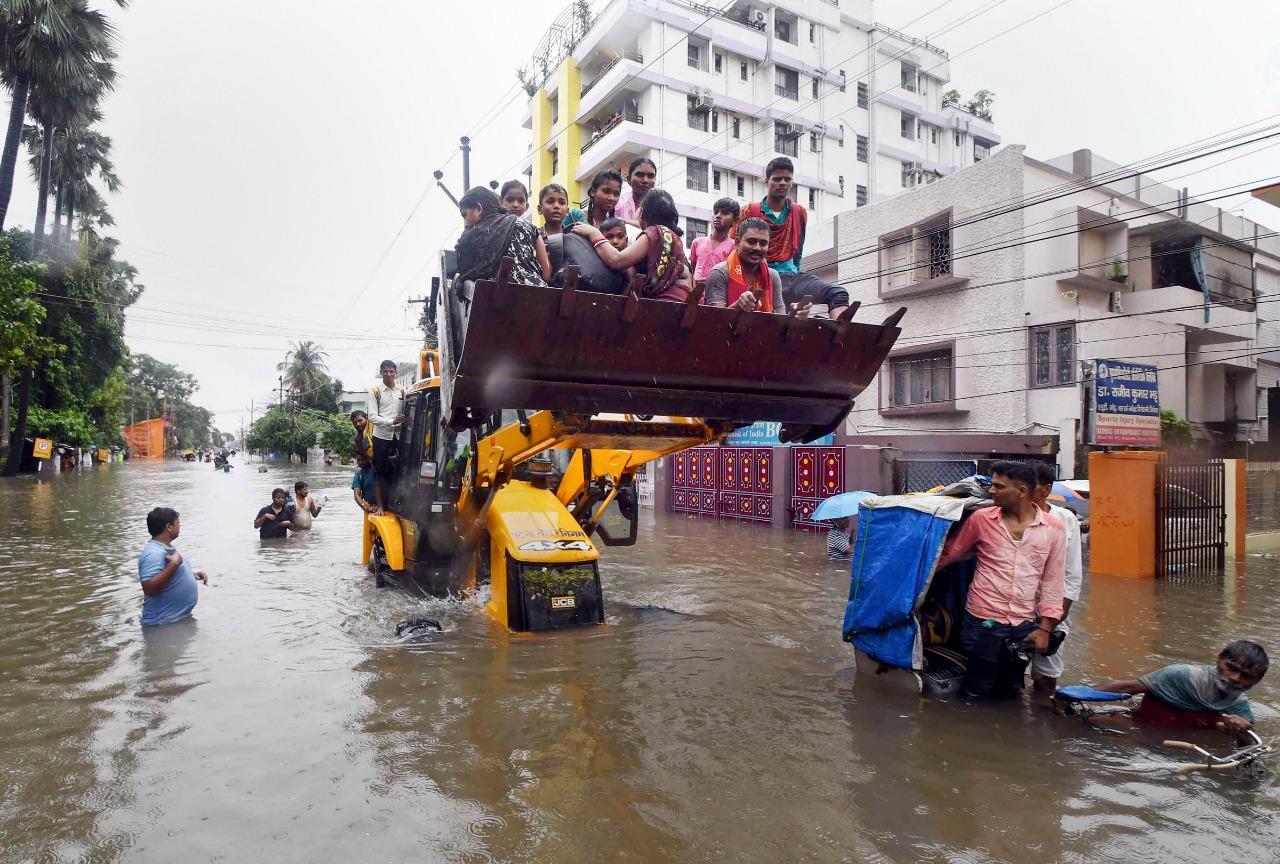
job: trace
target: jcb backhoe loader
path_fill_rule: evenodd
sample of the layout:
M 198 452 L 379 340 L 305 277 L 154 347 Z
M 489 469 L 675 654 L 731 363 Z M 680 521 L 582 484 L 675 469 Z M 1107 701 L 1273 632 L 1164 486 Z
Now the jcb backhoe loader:
M 638 504 L 633 475 L 643 464 L 684 449 L 713 442 L 757 420 L 781 421 L 784 440 L 807 441 L 835 430 L 880 367 L 899 333 L 900 309 L 878 326 L 851 322 L 857 303 L 836 321 L 726 309 L 642 299 L 633 284 L 620 296 L 577 291 L 572 268 L 560 288 L 529 286 L 509 281 L 510 263 L 505 261 L 497 280 L 434 282 L 427 318 L 436 324 L 439 348 L 421 351 L 419 381 L 407 395 L 396 472 L 386 515 L 366 517 L 363 556 L 380 581 L 434 596 L 460 595 L 490 581 L 489 614 L 513 630 L 541 630 L 604 622 L 596 539 L 606 546 L 635 543 Z M 606 511 L 622 516 L 629 528 L 614 535 L 601 521 Z

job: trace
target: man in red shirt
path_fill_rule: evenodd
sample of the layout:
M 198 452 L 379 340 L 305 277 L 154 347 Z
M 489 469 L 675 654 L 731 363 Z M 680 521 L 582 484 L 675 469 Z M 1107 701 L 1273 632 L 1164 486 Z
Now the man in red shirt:
M 1065 532 L 1059 520 L 1037 507 L 1034 500 L 1037 483 L 1034 468 L 1024 463 L 1001 461 L 992 465 L 992 498 L 997 506 L 974 511 L 945 545 L 938 568 L 976 553 L 977 567 L 967 598 L 960 637 L 968 658 L 963 688 L 966 695 L 1012 697 L 1021 691 L 1026 662 L 1011 655 L 1007 642 L 1027 641 L 1035 652 L 1045 654 L 1049 649 L 1051 632 L 1062 617 L 1065 574 Z

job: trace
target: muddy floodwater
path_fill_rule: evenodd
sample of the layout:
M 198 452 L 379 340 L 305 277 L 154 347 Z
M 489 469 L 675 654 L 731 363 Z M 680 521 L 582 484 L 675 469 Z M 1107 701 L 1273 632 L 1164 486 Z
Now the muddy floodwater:
M 554 635 L 513 635 L 486 619 L 480 603 L 423 602 L 375 588 L 358 563 L 360 531 L 346 469 L 240 465 L 225 475 L 207 465 L 134 462 L 69 475 L 0 481 L 0 861 L 290 862 L 371 861 L 1083 862 L 1104 861 L 1270 862 L 1280 860 L 1280 787 L 1273 773 L 1185 778 L 1168 771 L 1178 754 L 1015 704 L 973 705 L 903 698 L 855 680 L 852 655 L 838 631 L 848 584 L 847 565 L 828 564 L 822 537 L 644 512 L 638 546 L 603 551 L 606 626 Z M 1174 661 L 1208 659 L 1231 637 L 1256 637 L 1280 657 L 1280 559 L 1254 557 L 1221 578 L 1152 582 L 1093 578 L 1075 612 L 1066 679 L 1125 677 Z M 211 578 L 191 621 L 143 633 L 136 568 L 148 508 L 172 505 L 183 514 L 179 549 Z M 283 541 L 260 541 L 250 524 L 272 489 L 302 478 L 331 500 L 311 532 Z M 1252 692 L 1262 734 L 1280 739 L 1280 670 Z M 425 615 L 440 619 L 444 632 L 397 643 L 396 622 Z

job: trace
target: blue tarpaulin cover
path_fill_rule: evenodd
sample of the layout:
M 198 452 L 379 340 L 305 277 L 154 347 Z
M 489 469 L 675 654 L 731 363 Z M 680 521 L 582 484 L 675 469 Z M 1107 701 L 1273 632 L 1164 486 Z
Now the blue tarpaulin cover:
M 923 649 L 914 612 L 925 596 L 950 525 L 962 516 L 964 500 L 933 495 L 907 496 L 879 496 L 862 501 L 859 508 L 857 533 L 852 556 L 851 584 L 843 622 L 843 638 L 865 653 L 886 664 L 919 671 L 923 669 Z

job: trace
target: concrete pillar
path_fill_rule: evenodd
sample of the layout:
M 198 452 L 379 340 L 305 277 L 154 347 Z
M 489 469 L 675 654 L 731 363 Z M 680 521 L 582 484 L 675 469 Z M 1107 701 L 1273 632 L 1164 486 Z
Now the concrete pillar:
M 653 511 L 661 513 L 670 512 L 670 495 L 672 480 L 672 474 L 674 459 L 670 457 L 664 457 L 650 464 L 650 469 L 653 475 L 653 486 L 654 496 Z
M 772 464 L 772 499 L 771 503 L 772 527 L 790 529 L 792 518 L 791 508 L 792 470 L 791 448 L 787 446 L 775 446 L 770 448 Z
M 556 145 L 558 149 L 559 159 L 557 179 L 567 190 L 571 204 L 581 200 L 583 196 L 581 185 L 576 177 L 581 159 L 582 129 L 575 120 L 579 111 L 581 92 L 581 73 L 572 57 L 566 57 L 557 71 L 557 82 L 558 117 L 557 128 L 552 130 L 552 135 L 556 135 Z
M 1246 534 L 1248 522 L 1246 500 L 1246 459 L 1224 459 L 1225 479 L 1226 545 L 1226 555 L 1227 559 L 1243 560 L 1246 555 Z
M 1156 577 L 1156 495 L 1157 467 L 1164 457 L 1163 453 L 1134 451 L 1117 453 L 1095 452 L 1089 454 L 1091 525 L 1091 572 L 1141 578 Z

